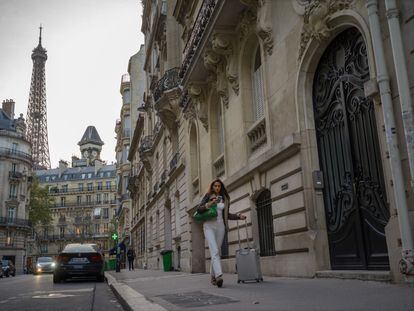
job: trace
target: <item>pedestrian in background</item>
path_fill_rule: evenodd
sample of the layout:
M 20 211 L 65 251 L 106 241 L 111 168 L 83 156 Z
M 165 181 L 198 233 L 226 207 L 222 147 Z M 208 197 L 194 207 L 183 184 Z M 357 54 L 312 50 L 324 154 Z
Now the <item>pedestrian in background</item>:
M 131 247 L 130 247 L 127 252 L 128 263 L 129 265 L 129 270 L 134 270 L 134 265 L 135 253 L 133 248 Z
M 200 214 L 204 212 L 215 204 L 217 211 L 217 217 L 209 220 L 204 221 L 203 226 L 204 235 L 207 240 L 211 259 L 210 267 L 211 283 L 220 287 L 222 287 L 223 281 L 222 274 L 222 270 L 219 251 L 223 242 L 225 232 L 228 230 L 228 219 L 233 220 L 246 219 L 246 216 L 239 213 L 237 214 L 233 214 L 229 212 L 230 202 L 230 197 L 223 183 L 220 179 L 216 179 L 211 183 L 208 191 L 204 196 L 199 205 L 197 210 Z

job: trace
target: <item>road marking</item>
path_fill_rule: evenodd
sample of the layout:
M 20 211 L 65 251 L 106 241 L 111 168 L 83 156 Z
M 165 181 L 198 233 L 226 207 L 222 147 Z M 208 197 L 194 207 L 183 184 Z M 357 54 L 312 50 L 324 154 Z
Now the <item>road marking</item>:
M 45 299 L 50 299 L 50 298 L 54 299 L 58 298 L 62 298 L 78 296 L 80 295 L 61 294 L 59 293 L 56 294 L 52 293 L 52 294 L 36 296 L 34 296 L 31 298 L 38 299 L 38 298 Z

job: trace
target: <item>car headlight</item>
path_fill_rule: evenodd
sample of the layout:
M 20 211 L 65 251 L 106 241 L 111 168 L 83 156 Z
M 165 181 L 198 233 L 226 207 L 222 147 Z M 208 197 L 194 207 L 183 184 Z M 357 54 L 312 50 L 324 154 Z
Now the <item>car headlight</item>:
M 53 267 L 57 266 L 56 265 L 56 263 L 54 262 L 50 265 Z
M 36 267 L 40 268 L 42 266 L 40 264 L 36 264 Z

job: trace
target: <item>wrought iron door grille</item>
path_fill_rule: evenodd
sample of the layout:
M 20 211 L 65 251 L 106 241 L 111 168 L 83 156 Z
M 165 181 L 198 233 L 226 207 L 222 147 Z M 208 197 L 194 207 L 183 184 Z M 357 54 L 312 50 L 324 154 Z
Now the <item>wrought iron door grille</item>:
M 256 201 L 257 214 L 259 231 L 260 256 L 270 256 L 275 255 L 275 250 L 274 235 L 273 224 L 272 205 L 271 194 L 269 190 L 265 190 L 258 198 Z

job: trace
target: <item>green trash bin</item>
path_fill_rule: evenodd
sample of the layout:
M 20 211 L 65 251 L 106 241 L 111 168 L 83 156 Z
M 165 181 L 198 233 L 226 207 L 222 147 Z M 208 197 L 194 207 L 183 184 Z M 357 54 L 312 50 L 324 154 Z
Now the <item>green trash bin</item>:
M 163 268 L 165 272 L 168 272 L 173 270 L 172 261 L 172 250 L 165 250 L 161 252 L 161 254 L 163 257 Z
M 112 258 L 114 259 L 109 259 L 107 263 L 107 269 L 110 270 L 115 270 L 116 266 L 116 258 Z

